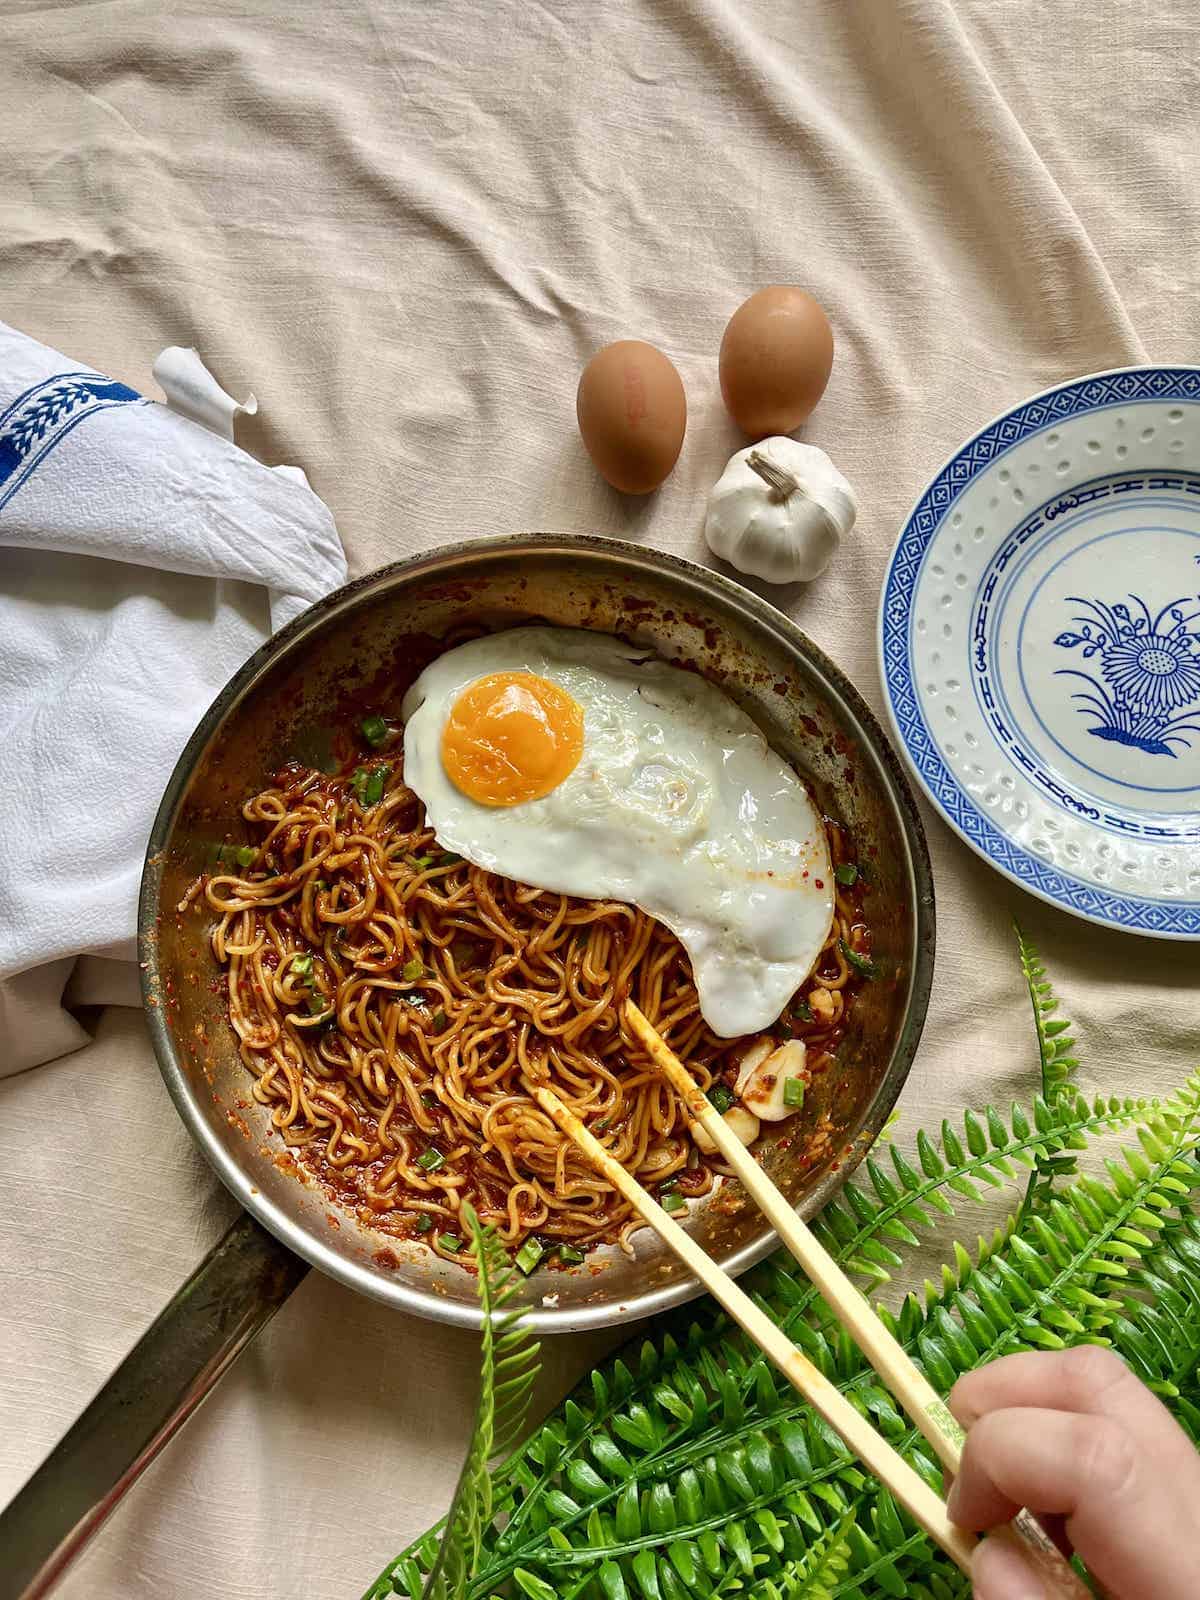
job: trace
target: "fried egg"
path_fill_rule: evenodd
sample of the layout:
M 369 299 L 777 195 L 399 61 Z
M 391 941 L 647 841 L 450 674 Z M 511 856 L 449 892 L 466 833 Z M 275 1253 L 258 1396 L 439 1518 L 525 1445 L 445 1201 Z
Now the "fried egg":
M 530 886 L 582 898 L 618 900 L 636 905 L 674 932 L 690 958 L 704 1020 L 723 1038 L 768 1028 L 812 969 L 833 923 L 834 884 L 825 827 L 801 779 L 771 748 L 751 718 L 708 681 L 610 635 L 532 625 L 478 638 L 448 651 L 423 671 L 403 701 L 405 780 L 421 799 L 440 845 L 489 870 Z

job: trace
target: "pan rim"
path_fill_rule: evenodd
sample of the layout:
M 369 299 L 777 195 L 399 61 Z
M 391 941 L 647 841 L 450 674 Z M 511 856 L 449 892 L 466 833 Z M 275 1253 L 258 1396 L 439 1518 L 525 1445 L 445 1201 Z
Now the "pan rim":
M 789 618 L 768 601 L 724 575 L 679 556 L 628 541 L 587 534 L 536 532 L 488 535 L 440 546 L 362 575 L 314 604 L 265 642 L 230 679 L 204 713 L 182 751 L 166 785 L 148 840 L 138 903 L 139 967 L 145 1015 L 158 1067 L 178 1115 L 219 1178 L 240 1204 L 280 1241 L 325 1274 L 381 1303 L 442 1323 L 478 1329 L 483 1315 L 475 1305 L 448 1302 L 436 1293 L 384 1277 L 330 1248 L 320 1236 L 258 1189 L 205 1119 L 164 1013 L 157 938 L 162 860 L 184 795 L 198 761 L 220 729 L 265 674 L 297 649 L 304 637 L 399 581 L 430 572 L 463 578 L 472 565 L 505 554 L 534 553 L 617 560 L 631 575 L 646 569 L 675 578 L 707 598 L 718 598 L 759 630 L 772 634 L 788 655 L 802 657 L 846 711 L 890 796 L 906 848 L 914 931 L 914 947 L 902 1023 L 890 1061 L 862 1125 L 836 1170 L 827 1172 L 806 1198 L 801 1214 L 814 1216 L 841 1188 L 885 1125 L 909 1073 L 924 1025 L 932 981 L 936 936 L 933 877 L 925 831 L 910 780 L 878 718 L 842 670 Z M 594 1329 L 659 1314 L 703 1293 L 699 1281 L 687 1278 L 628 1298 L 571 1308 L 534 1308 L 524 1315 L 528 1327 L 542 1334 Z M 778 1243 L 773 1232 L 767 1229 L 724 1260 L 725 1269 L 735 1277 L 765 1257 Z

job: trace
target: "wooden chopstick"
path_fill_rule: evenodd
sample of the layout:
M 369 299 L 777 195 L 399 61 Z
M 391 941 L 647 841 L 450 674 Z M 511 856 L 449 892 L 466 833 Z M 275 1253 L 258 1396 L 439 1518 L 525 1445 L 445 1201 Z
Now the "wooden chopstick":
M 965 1434 L 940 1395 L 914 1365 L 903 1348 L 872 1311 L 869 1304 L 804 1223 L 646 1017 L 632 1001 L 625 1002 L 624 1019 L 653 1062 L 680 1097 L 689 1116 L 704 1129 L 783 1242 L 950 1473 L 958 1472 Z M 1067 1600 L 1091 1600 L 1091 1593 L 1033 1515 L 1022 1508 L 1007 1527 L 988 1535 L 1019 1542 L 1026 1558 L 1033 1561 L 1052 1595 Z M 861 1458 L 876 1471 L 866 1455 Z
M 949 1521 L 944 1502 L 831 1383 L 736 1284 L 605 1149 L 550 1088 L 539 1085 L 533 1092 L 540 1106 L 664 1240 L 795 1387 L 890 1491 L 920 1526 L 968 1573 L 975 1537 Z

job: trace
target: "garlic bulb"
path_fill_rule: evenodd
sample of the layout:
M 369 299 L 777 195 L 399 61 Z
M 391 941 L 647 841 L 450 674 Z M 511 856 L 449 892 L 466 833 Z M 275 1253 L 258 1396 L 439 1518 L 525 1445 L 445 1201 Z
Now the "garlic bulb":
M 739 570 L 776 583 L 814 579 L 828 566 L 842 536 L 853 527 L 857 508 L 851 487 L 822 450 L 785 436 L 775 436 L 734 454 L 710 495 L 704 533 L 710 549 Z

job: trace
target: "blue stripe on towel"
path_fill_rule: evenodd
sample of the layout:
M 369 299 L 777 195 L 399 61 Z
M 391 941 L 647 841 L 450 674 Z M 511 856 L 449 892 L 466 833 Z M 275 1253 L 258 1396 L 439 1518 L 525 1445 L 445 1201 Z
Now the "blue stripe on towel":
M 47 455 L 86 415 L 124 403 L 148 403 L 136 390 L 98 374 L 84 371 L 57 374 L 36 384 L 12 401 L 0 416 L 0 505 L 1 509 Z

